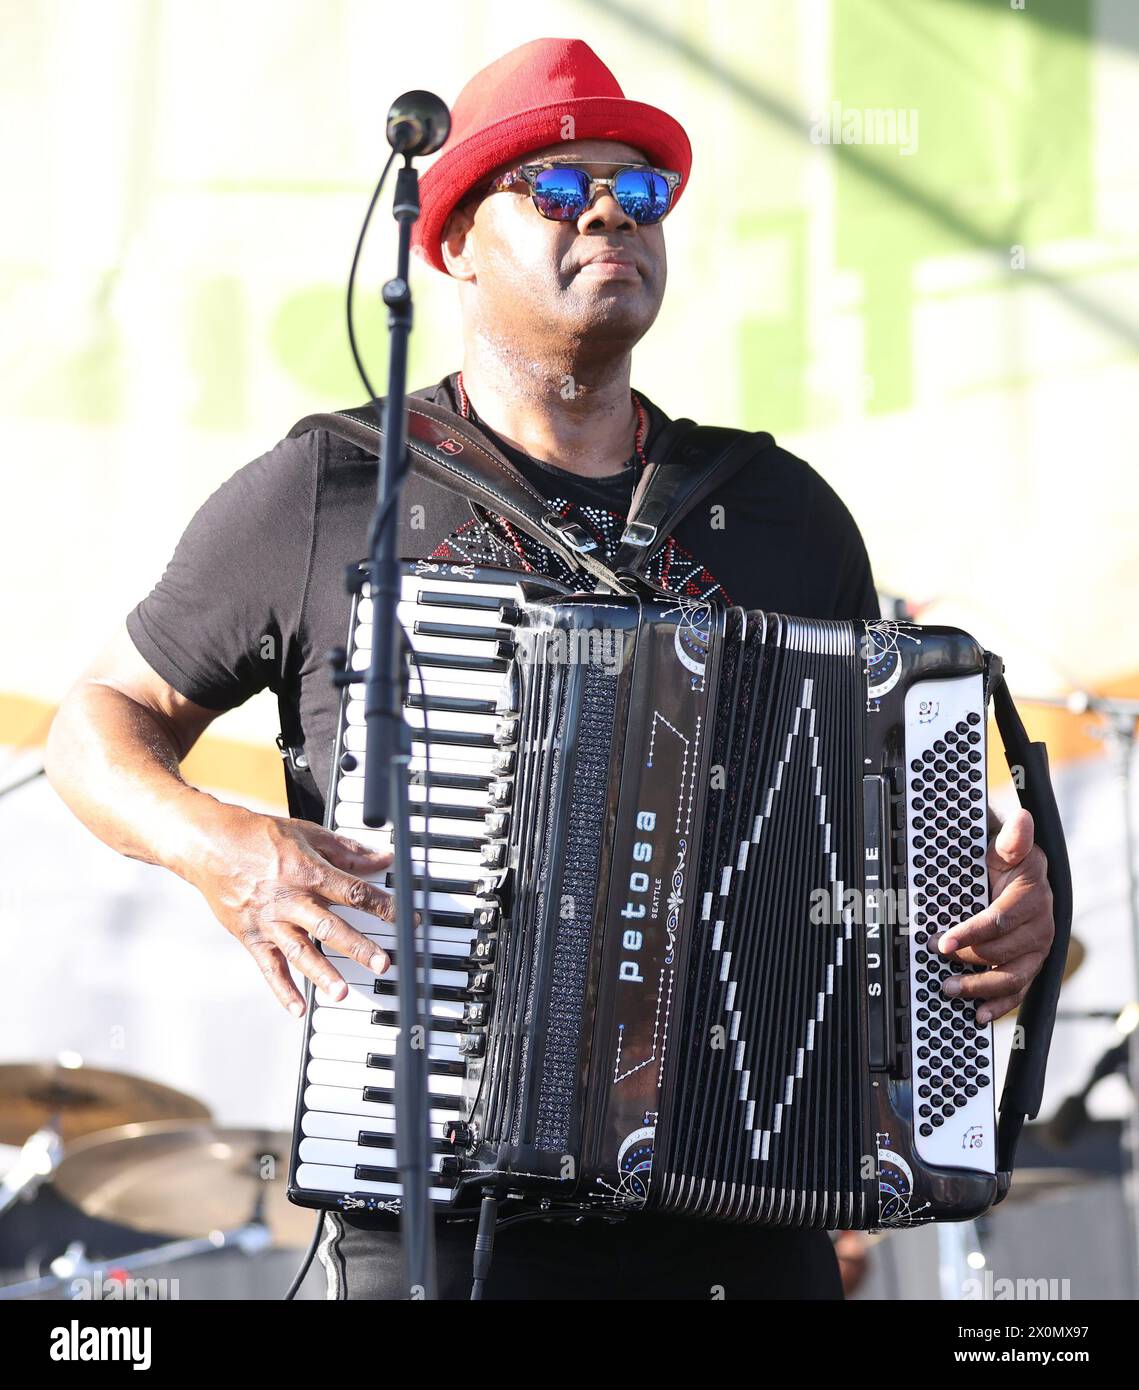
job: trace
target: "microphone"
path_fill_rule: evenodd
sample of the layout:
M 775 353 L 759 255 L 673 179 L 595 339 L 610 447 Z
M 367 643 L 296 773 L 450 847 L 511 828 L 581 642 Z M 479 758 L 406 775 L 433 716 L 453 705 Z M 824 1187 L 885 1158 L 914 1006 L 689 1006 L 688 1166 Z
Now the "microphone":
M 450 132 L 451 120 L 449 110 L 443 101 L 432 93 L 422 90 L 415 90 L 403 94 L 394 102 L 389 111 L 386 124 L 386 138 L 396 152 L 409 157 L 431 154 L 444 144 Z

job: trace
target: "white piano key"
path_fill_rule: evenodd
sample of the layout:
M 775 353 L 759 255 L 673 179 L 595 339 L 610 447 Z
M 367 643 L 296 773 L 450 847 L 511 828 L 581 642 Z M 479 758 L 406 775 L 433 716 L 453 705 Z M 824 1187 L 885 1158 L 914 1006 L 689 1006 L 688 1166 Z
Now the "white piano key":
M 444 955 L 462 956 L 468 953 L 474 930 L 464 927 L 449 927 L 434 925 L 422 938 L 429 953 Z M 396 925 L 354 909 L 337 906 L 334 911 L 356 930 L 384 948 L 396 944 Z M 346 954 L 326 945 L 325 953 L 329 958 L 346 959 Z
M 402 1189 L 398 1183 L 355 1180 L 353 1168 L 310 1164 L 299 1164 L 297 1170 L 297 1184 L 303 1189 L 336 1193 L 359 1193 L 380 1196 L 398 1197 Z M 445 1203 L 450 1200 L 451 1193 L 448 1187 L 428 1186 L 429 1200 Z
M 312 1059 L 366 1064 L 369 1054 L 375 1054 L 386 1058 L 395 1056 L 399 1031 L 393 1028 L 376 1027 L 376 1037 L 359 1037 L 349 1034 L 315 1033 L 309 1039 L 309 1054 Z M 452 1062 L 460 1059 L 458 1035 L 430 1030 L 428 1036 L 427 1052 L 431 1060 Z
M 427 726 L 441 738 L 449 731 L 493 735 L 504 717 L 499 714 L 430 709 L 425 712 L 422 708 L 406 707 L 404 711 L 405 722 L 413 728 L 422 729 L 427 715 Z M 361 728 L 365 725 L 364 701 L 360 700 L 348 700 L 345 709 L 345 717 L 348 725 Z
M 396 1123 L 394 1115 L 369 1118 L 362 1115 L 319 1111 L 308 1109 L 302 1117 L 301 1128 L 302 1134 L 307 1137 L 337 1139 L 357 1143 L 361 1132 L 396 1136 Z M 429 1124 L 432 1134 L 438 1137 L 445 1122 L 456 1119 L 458 1112 L 436 1109 L 429 1111 Z
M 452 848 L 435 844 L 430 846 L 414 845 L 410 846 L 410 856 L 415 872 L 420 872 L 424 863 L 429 863 L 431 873 L 437 877 L 475 881 L 483 874 L 481 854 L 481 841 L 476 841 L 471 848 Z M 378 840 L 373 847 L 383 852 L 390 852 L 392 843 L 390 832 L 386 832 L 388 840 Z M 432 826 L 432 834 L 441 833 Z
M 394 1146 L 385 1148 L 357 1144 L 342 1140 L 318 1137 L 304 1137 L 297 1150 L 301 1163 L 324 1164 L 354 1168 L 356 1164 L 395 1169 L 397 1162 Z M 440 1172 L 442 1154 L 429 1155 L 429 1171 Z
M 470 747 L 447 742 L 444 730 L 434 730 L 428 745 L 421 738 L 413 736 L 411 772 L 419 770 L 414 760 L 425 760 L 429 755 L 431 770 L 437 773 L 453 770 L 490 777 L 494 775 L 493 768 L 498 749 L 494 747 Z M 344 729 L 344 747 L 362 760 L 366 746 L 367 732 L 365 728 L 352 726 Z
M 475 853 L 489 837 L 484 821 L 455 819 L 442 815 L 430 814 L 430 827 L 425 826 L 425 816 L 410 816 L 410 830 L 412 834 L 429 834 L 459 838 L 471 842 Z M 391 845 L 392 834 L 390 829 L 371 830 L 363 825 L 362 805 L 358 803 L 341 802 L 336 808 L 334 816 L 335 828 L 350 838 L 359 839 L 358 831 L 363 830 L 372 838 L 368 848 L 382 850 Z
M 370 1068 L 365 1065 L 348 1061 L 310 1057 L 306 1064 L 306 1080 L 314 1085 L 352 1087 L 359 1093 L 366 1087 L 394 1090 L 394 1070 L 389 1068 Z M 429 1095 L 445 1097 L 462 1095 L 463 1077 L 431 1074 L 428 1079 Z
M 354 984 L 370 987 L 377 979 L 384 984 L 398 984 L 398 966 L 393 964 L 380 976 L 375 975 L 368 967 L 340 956 L 335 962 L 335 967 L 350 988 Z M 444 986 L 466 988 L 468 981 L 468 971 L 433 968 L 429 972 L 428 988 Z M 376 999 L 390 998 L 394 996 L 376 995 Z
M 362 1128 L 380 1129 L 385 1125 L 395 1127 L 395 1107 L 392 1101 L 365 1101 L 359 1088 L 321 1085 L 307 1085 L 303 1094 L 305 1114 L 302 1120 L 302 1128 L 310 1116 L 330 1122 L 339 1121 Z M 440 1124 L 461 1114 L 453 1108 L 430 1108 L 429 1117 L 432 1124 Z
M 413 651 L 444 657 L 462 656 L 466 657 L 491 658 L 496 657 L 495 638 L 468 638 L 415 632 L 412 622 L 408 622 L 405 627 L 409 645 Z M 357 669 L 363 669 L 370 664 L 372 633 L 372 624 L 359 624 L 353 635 L 353 666 Z M 441 612 L 430 621 L 449 621 L 449 617 Z M 357 658 L 363 658 L 363 666 L 357 666 Z
M 371 1022 L 371 1010 L 378 1010 L 395 1013 L 398 1002 L 392 998 L 385 999 L 381 1004 L 381 996 L 374 996 L 369 1009 L 337 1007 L 332 1005 L 319 1006 L 313 1012 L 313 1031 L 319 1033 L 335 1033 L 352 1036 L 369 1037 L 390 1036 L 397 1032 L 391 1025 L 375 1024 Z M 435 1020 L 448 1020 L 457 1022 L 462 1018 L 463 1004 L 452 1001 L 431 1001 L 430 1019 Z
M 356 1165 L 366 1165 L 385 1168 L 396 1168 L 397 1160 L 394 1138 L 390 1144 L 376 1145 L 360 1144 L 352 1140 L 318 1136 L 304 1136 L 298 1147 L 298 1156 L 301 1162 L 350 1168 Z M 442 1154 L 429 1155 L 429 1171 L 440 1172 Z
M 361 986 L 349 986 L 349 993 L 342 1002 L 333 999 L 318 990 L 314 998 L 315 1011 L 325 1010 L 338 1014 L 358 1013 L 368 1018 L 372 1011 L 394 1012 L 399 1008 L 396 996 L 375 994 L 372 989 Z M 462 1018 L 463 1006 L 460 1002 L 429 997 L 425 1003 L 432 1018 L 457 1019 Z M 344 1031 L 352 1031 L 348 1026 Z

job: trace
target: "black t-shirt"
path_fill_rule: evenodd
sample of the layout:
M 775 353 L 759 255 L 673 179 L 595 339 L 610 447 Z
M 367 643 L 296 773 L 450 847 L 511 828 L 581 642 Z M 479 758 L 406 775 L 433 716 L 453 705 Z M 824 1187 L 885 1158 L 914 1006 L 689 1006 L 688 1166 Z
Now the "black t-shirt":
M 318 793 L 286 766 L 292 808 L 309 819 L 323 820 L 339 701 L 325 660 L 327 651 L 346 642 L 350 606 L 343 579 L 347 565 L 363 559 L 376 486 L 376 458 L 327 431 L 315 430 L 283 441 L 233 475 L 204 503 L 188 526 L 160 582 L 126 619 L 131 639 L 148 664 L 183 696 L 210 710 L 228 711 L 267 687 L 277 694 L 288 743 L 303 744 Z M 844 619 L 880 616 L 869 563 L 857 526 L 835 492 L 808 464 L 776 446 L 765 451 L 685 516 L 646 569 L 650 578 L 670 592 L 717 597 L 728 603 L 813 618 Z M 400 503 L 400 552 L 406 559 L 450 558 L 542 573 L 567 582 L 572 578 L 556 555 L 500 520 L 478 521 L 465 497 L 412 475 Z M 591 480 L 531 459 L 485 431 L 557 510 L 587 526 L 608 558 L 615 550 L 636 479 L 635 467 Z M 455 376 L 411 394 L 456 411 Z M 649 415 L 648 454 L 669 417 L 639 392 Z

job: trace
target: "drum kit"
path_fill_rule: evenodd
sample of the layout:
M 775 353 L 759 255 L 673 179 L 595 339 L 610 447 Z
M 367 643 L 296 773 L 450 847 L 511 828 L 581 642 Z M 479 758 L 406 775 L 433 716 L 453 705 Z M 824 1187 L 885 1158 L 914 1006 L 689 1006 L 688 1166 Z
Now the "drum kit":
M 305 1247 L 313 1231 L 312 1213 L 289 1204 L 285 1192 L 289 1134 L 263 1130 L 219 1127 L 204 1104 L 186 1094 L 138 1076 L 86 1066 L 71 1053 L 54 1062 L 0 1065 L 0 1144 L 14 1157 L 0 1181 L 0 1218 L 20 1201 L 32 1201 L 46 1182 L 80 1215 L 140 1233 L 140 1249 L 108 1259 L 89 1254 L 83 1242 L 73 1241 L 50 1263 L 47 1273 L 0 1285 L 0 1300 L 70 1294 L 80 1280 L 86 1289 L 109 1278 L 125 1284 L 139 1270 L 165 1267 L 191 1256 L 237 1250 L 245 1255 Z

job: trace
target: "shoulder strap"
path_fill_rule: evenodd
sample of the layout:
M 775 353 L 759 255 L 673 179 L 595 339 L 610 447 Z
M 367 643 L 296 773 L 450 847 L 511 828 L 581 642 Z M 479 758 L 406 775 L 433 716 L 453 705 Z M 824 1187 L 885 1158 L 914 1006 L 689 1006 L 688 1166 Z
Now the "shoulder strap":
M 1021 804 L 1033 816 L 1035 841 L 1046 855 L 1056 934 L 1047 958 L 1018 1011 L 1016 1021 L 1024 1042 L 1011 1051 L 1001 1100 L 997 1139 L 997 1165 L 1000 1173 L 1011 1173 L 1016 1147 L 1024 1121 L 1037 1115 L 1042 1101 L 1046 1067 L 1069 944 L 1073 906 L 1071 874 L 1064 832 L 1050 777 L 1046 744 L 1030 741 L 1001 671 L 992 683 L 993 710 L 1010 770 L 1022 773 L 1014 779 Z
M 422 477 L 465 494 L 473 503 L 500 514 L 559 555 L 570 568 L 587 571 L 600 586 L 618 592 L 628 589 L 630 577 L 640 577 L 647 561 L 681 518 L 712 490 L 757 453 L 774 444 L 771 434 L 697 425 L 685 417 L 670 422 L 657 441 L 634 494 L 616 558 L 608 564 L 596 554 L 596 542 L 581 526 L 558 515 L 491 441 L 460 415 L 413 395 L 408 398 L 407 440 L 411 467 Z M 289 431 L 289 438 L 317 429 L 329 431 L 376 455 L 383 435 L 372 406 L 306 416 Z
M 685 515 L 744 464 L 774 444 L 773 436 L 763 431 L 753 433 L 715 426 L 700 426 L 685 417 L 669 423 L 644 470 L 635 491 L 618 552 L 611 563 L 617 574 L 639 574 L 650 557 Z
M 586 571 L 602 586 L 618 593 L 628 588 L 596 554 L 597 544 L 583 528 L 552 511 L 546 501 L 483 434 L 452 411 L 414 396 L 408 397 L 407 442 L 411 468 L 422 477 L 468 496 L 474 502 L 499 514 L 559 555 L 570 568 Z M 367 406 L 305 417 L 289 431 L 289 438 L 317 429 L 327 430 L 378 456 L 382 434 L 373 408 Z

